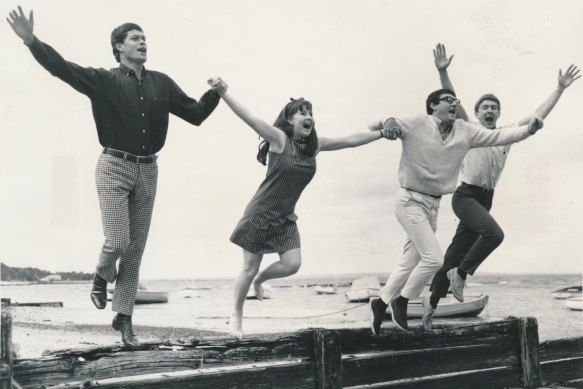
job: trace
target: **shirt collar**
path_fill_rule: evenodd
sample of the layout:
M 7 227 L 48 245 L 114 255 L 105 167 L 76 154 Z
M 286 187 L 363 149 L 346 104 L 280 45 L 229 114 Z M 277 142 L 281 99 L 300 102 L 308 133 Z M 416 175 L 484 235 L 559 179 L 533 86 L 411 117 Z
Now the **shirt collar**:
M 137 77 L 132 69 L 125 65 L 120 63 L 119 68 L 122 73 L 127 76 L 133 75 Z M 145 66 L 143 69 L 142 75 L 142 79 L 145 78 L 146 72 L 147 72 Z

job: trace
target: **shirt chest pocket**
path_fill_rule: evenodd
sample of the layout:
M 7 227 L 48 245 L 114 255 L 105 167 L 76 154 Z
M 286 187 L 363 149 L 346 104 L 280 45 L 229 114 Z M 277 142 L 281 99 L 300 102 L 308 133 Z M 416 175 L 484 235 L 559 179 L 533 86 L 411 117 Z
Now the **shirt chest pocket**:
M 155 97 L 154 100 L 152 114 L 152 121 L 159 123 L 167 123 L 169 115 L 169 99 L 160 97 Z

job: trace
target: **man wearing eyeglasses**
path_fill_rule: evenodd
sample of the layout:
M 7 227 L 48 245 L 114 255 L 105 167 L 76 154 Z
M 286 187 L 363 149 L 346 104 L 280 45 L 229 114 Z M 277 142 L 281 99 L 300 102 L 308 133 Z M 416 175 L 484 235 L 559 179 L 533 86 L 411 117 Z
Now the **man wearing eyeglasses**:
M 501 243 L 505 234 L 489 212 L 492 205 L 494 190 L 505 164 L 511 145 L 507 145 L 473 149 L 468 152 L 463 161 L 460 178 L 461 182 L 452 197 L 452 208 L 460 221 L 451 243 L 446 252 L 443 266 L 434 276 L 430 289 L 432 293 L 430 297 L 423 298 L 424 314 L 422 320 L 424 328 L 428 330 L 432 328 L 433 314 L 441 297 L 445 297 L 451 284 L 452 295 L 460 302 L 464 301 L 463 292 L 467 275 L 472 275 L 480 265 Z M 517 125 L 526 125 L 534 116 L 546 117 L 554 107 L 565 89 L 580 77 L 576 66 L 571 65 L 564 74 L 559 69 L 558 86 L 533 114 L 519 121 Z M 475 115 L 480 125 L 492 132 L 504 132 L 508 131 L 495 131 L 501 108 L 499 99 L 494 94 L 486 94 L 479 98 L 474 107 Z M 434 52 L 435 65 L 438 70 L 443 88 L 453 89 L 447 70 L 454 55 L 448 58 L 443 44 L 438 44 Z M 468 121 L 467 115 L 461 115 L 462 119 Z
M 429 94 L 426 101 L 426 114 L 377 121 L 368 127 L 372 130 L 376 129 L 387 128 L 401 140 L 402 152 L 398 174 L 400 186 L 395 202 L 395 215 L 407 234 L 407 238 L 402 258 L 392 271 L 378 298 L 371 299 L 369 305 L 371 316 L 371 328 L 374 335 L 378 335 L 385 311 L 390 304 L 392 320 L 399 329 L 408 330 L 407 315 L 407 305 L 409 300 L 418 298 L 426 284 L 442 266 L 444 261 L 442 252 L 435 234 L 439 207 L 442 195 L 453 193 L 456 188 L 456 181 L 465 155 L 472 148 L 510 144 L 527 138 L 541 128 L 543 124 L 541 118 L 533 118 L 528 125 L 501 131 L 489 131 L 480 126 L 456 119 L 465 114 L 461 108 L 460 103 L 452 89 L 440 89 Z
M 213 90 L 207 91 L 198 102 L 185 94 L 170 77 L 162 73 L 146 70 L 147 48 L 145 34 L 137 24 L 126 23 L 114 29 L 111 34 L 111 44 L 113 53 L 120 66 L 111 70 L 82 67 L 66 60 L 50 46 L 40 41 L 33 33 L 33 11 L 27 18 L 19 5 L 18 10 L 11 11 L 7 20 L 14 32 L 20 37 L 38 62 L 51 73 L 90 99 L 99 140 L 103 148 L 96 167 L 96 183 L 105 238 L 96 268 L 90 298 L 97 309 L 105 309 L 107 302 L 107 284 L 116 282 L 112 309 L 116 312 L 111 327 L 121 332 L 123 344 L 137 348 L 140 344 L 133 331 L 132 318 L 138 285 L 140 265 L 149 230 L 156 193 L 158 173 L 157 154 L 165 144 L 170 112 L 197 127 L 213 112 L 221 97 Z

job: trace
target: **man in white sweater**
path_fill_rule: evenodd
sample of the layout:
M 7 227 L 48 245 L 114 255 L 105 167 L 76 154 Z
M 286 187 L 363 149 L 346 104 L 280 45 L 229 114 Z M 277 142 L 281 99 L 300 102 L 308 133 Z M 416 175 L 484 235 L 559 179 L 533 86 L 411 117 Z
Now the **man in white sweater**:
M 379 298 L 371 299 L 369 307 L 371 312 L 371 328 L 374 335 L 379 335 L 382 319 L 389 304 L 391 306 L 392 320 L 401 330 L 408 330 L 407 315 L 407 305 L 409 300 L 418 298 L 426 284 L 443 265 L 444 257 L 435 235 L 439 205 L 442 195 L 453 193 L 456 188 L 457 178 L 465 155 L 471 148 L 511 144 L 527 138 L 543 126 L 542 118 L 532 118 L 527 126 L 507 129 L 503 131 L 492 131 L 456 118 L 460 102 L 451 89 L 441 89 L 430 93 L 426 101 L 426 114 L 422 114 L 378 121 L 369 126 L 370 130 L 390 127 L 402 142 L 402 151 L 398 176 L 401 188 L 396 196 L 395 207 L 395 214 L 408 236 L 404 248 L 403 257 L 391 273 L 385 285 L 379 293 Z

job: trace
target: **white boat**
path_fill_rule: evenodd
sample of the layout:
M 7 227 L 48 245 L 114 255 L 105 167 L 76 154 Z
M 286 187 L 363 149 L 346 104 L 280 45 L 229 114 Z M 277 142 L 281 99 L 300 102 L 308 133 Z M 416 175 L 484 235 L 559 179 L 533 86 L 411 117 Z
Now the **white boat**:
M 553 297 L 557 299 L 566 299 L 572 297 L 577 297 L 582 295 L 582 286 L 578 285 L 580 286 L 574 286 L 558 289 L 552 292 L 551 292 Z
M 583 299 L 580 295 L 579 297 L 572 297 L 565 299 L 565 306 L 570 310 L 583 311 Z
M 263 299 L 270 299 L 272 295 L 272 290 L 271 285 L 267 284 L 263 284 Z M 246 297 L 246 299 L 256 299 L 255 292 L 253 286 L 251 286 L 248 293 Z
M 314 287 L 314 292 L 315 290 L 316 294 L 335 294 L 336 292 L 336 288 L 332 286 L 322 286 L 318 285 Z
M 143 304 L 164 303 L 168 303 L 168 292 L 163 291 L 143 290 L 138 290 L 136 295 L 135 304 Z M 111 301 L 115 290 L 110 289 L 109 292 L 108 300 Z
M 365 277 L 353 281 L 350 289 L 345 294 L 346 299 L 350 302 L 364 302 L 368 301 L 372 297 L 376 297 L 381 288 L 381 285 L 376 277 Z
M 464 302 L 460 302 L 451 295 L 441 299 L 434 313 L 434 317 L 448 318 L 459 317 L 471 317 L 478 316 L 484 309 L 488 302 L 488 296 L 484 294 L 480 294 L 479 296 L 473 295 L 464 296 Z M 407 318 L 421 318 L 423 315 L 423 308 L 421 300 L 410 300 L 407 309 Z M 385 315 L 390 318 L 391 314 L 389 309 Z

